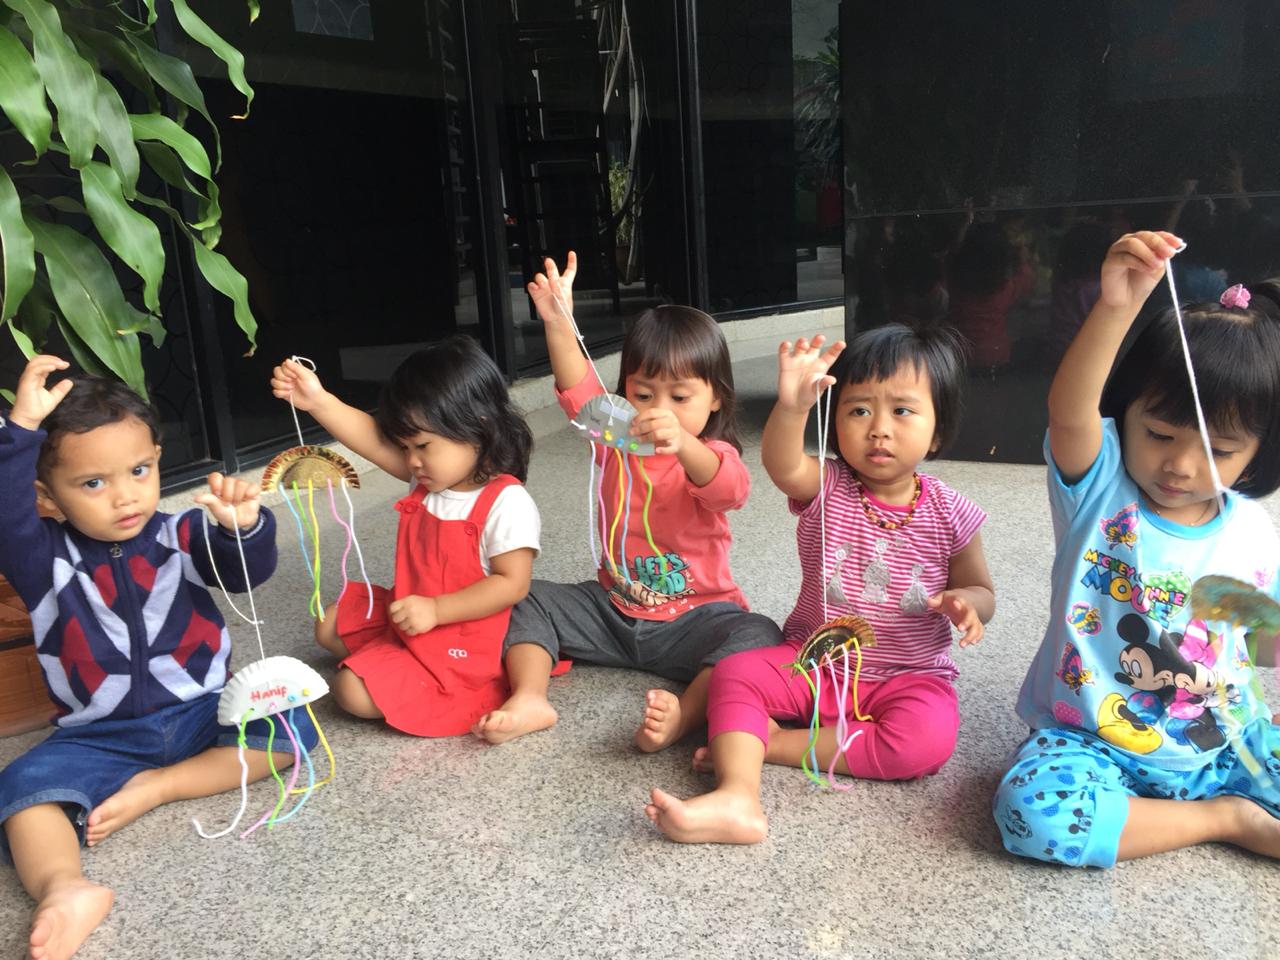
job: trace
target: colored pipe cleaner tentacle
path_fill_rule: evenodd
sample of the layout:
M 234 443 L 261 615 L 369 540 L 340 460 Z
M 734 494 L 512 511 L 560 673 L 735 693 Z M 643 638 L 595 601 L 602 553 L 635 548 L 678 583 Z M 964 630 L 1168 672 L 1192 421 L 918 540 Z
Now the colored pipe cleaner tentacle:
M 594 444 L 588 444 L 589 460 L 589 476 L 587 494 L 589 539 L 593 560 L 593 569 L 599 569 L 601 557 L 596 539 L 595 520 L 595 500 L 594 496 L 595 480 L 595 448 Z
M 310 798 L 316 787 L 314 764 L 311 758 L 310 753 L 302 742 L 300 733 L 294 724 L 293 715 L 295 708 L 291 708 L 285 722 L 293 729 L 294 737 L 300 748 L 303 760 L 307 766 L 308 783 L 307 788 L 291 789 L 291 795 L 301 793 L 301 798 L 287 813 L 276 818 L 276 823 L 284 822 L 294 816 L 306 803 Z
M 285 789 L 285 784 L 274 763 L 273 746 L 275 735 L 275 726 L 273 718 L 269 715 L 263 718 L 269 723 L 268 745 L 266 751 L 270 770 L 277 783 L 283 797 Z M 240 839 L 245 839 L 265 823 L 274 814 L 274 809 L 278 809 L 279 803 L 277 807 L 264 813 L 256 823 L 240 835 Z
M 348 507 L 348 524 L 354 546 L 357 556 L 362 578 L 366 584 L 368 596 L 368 606 L 366 614 L 366 620 L 371 618 L 373 606 L 373 594 L 371 581 L 367 574 L 361 548 L 355 532 L 355 517 L 353 504 L 349 494 L 346 480 L 341 481 L 341 488 Z
M 611 448 L 619 464 L 618 475 L 618 504 L 610 530 L 609 539 L 611 545 L 616 536 L 618 526 L 624 509 L 623 500 L 624 488 L 621 463 L 623 455 L 615 448 Z M 621 572 L 624 579 L 628 579 L 627 563 L 625 551 L 625 543 L 619 545 L 618 554 L 622 560 L 623 568 Z M 617 564 L 613 563 L 613 573 L 618 574 Z
M 240 787 L 241 797 L 239 809 L 234 819 L 226 828 L 216 833 L 206 833 L 198 819 L 192 817 L 192 822 L 201 837 L 207 839 L 216 839 L 226 835 L 234 830 L 242 818 L 247 807 L 248 797 L 247 783 L 248 775 L 248 766 L 245 753 L 247 745 L 246 740 L 246 729 L 249 713 L 240 719 L 237 739 L 238 749 L 237 753 L 241 771 Z
M 311 480 L 307 481 L 310 528 L 313 537 L 314 553 L 313 579 L 315 586 L 313 597 L 318 619 L 323 622 L 324 618 L 324 610 L 320 592 L 320 543 L 318 523 L 314 506 L 314 488 Z
M 349 584 L 347 573 L 347 560 L 352 547 L 353 537 L 351 529 L 338 513 L 332 480 L 330 479 L 327 484 L 332 515 L 337 523 L 344 529 L 347 539 L 340 563 L 342 581 L 342 585 L 336 602 L 340 601 L 344 595 Z
M 810 661 L 815 677 L 811 678 L 807 669 L 802 671 L 801 675 L 809 686 L 814 698 L 814 707 L 810 725 L 810 738 L 806 754 L 802 758 L 802 770 L 810 781 L 819 786 L 823 786 L 823 781 L 819 775 L 820 767 L 817 760 L 816 748 L 820 723 L 821 673 L 816 662 Z
M 296 509 L 290 498 L 289 491 L 285 489 L 283 498 L 294 519 L 298 531 L 301 551 L 303 555 L 308 575 L 312 577 L 314 589 L 309 610 L 312 616 L 316 616 L 315 603 L 315 596 L 318 591 L 318 586 L 315 582 L 310 554 L 306 542 L 306 532 L 304 522 L 302 518 L 304 514 L 298 489 L 297 482 L 293 480 L 292 487 L 293 493 L 298 505 Z
M 630 455 L 624 454 L 620 461 L 626 477 L 625 509 L 623 513 L 623 521 L 622 538 L 620 542 L 620 549 L 623 565 L 627 568 L 624 572 L 625 579 L 629 582 L 633 579 L 629 567 L 629 561 L 626 551 L 626 547 L 629 531 L 629 519 L 631 510 L 633 483 L 633 476 L 630 466 Z
M 596 482 L 597 514 L 599 526 L 599 535 L 602 548 L 607 558 L 609 569 L 611 573 L 615 570 L 616 566 L 608 533 L 608 524 L 607 507 L 604 497 L 605 469 L 604 461 L 607 457 L 607 453 L 602 453 L 600 467 Z M 593 463 L 595 454 L 593 449 Z
M 336 761 L 326 737 L 312 709 L 310 702 L 304 705 L 318 735 L 319 740 L 325 751 L 330 767 L 328 776 L 314 786 L 318 787 L 331 783 L 336 773 Z
M 665 584 L 665 579 L 669 572 L 669 564 L 664 553 L 659 550 L 653 538 L 649 520 L 649 512 L 654 490 L 653 484 L 645 469 L 642 458 L 637 457 L 640 471 L 646 485 L 646 495 L 642 515 L 646 539 L 654 555 L 658 558 Z
M 291 723 L 288 722 L 288 718 L 282 715 L 281 722 L 291 742 L 294 758 L 290 778 L 287 786 L 282 787 L 278 801 L 274 810 L 267 823 L 268 830 L 273 829 L 282 808 L 297 783 L 301 762 L 299 744 Z

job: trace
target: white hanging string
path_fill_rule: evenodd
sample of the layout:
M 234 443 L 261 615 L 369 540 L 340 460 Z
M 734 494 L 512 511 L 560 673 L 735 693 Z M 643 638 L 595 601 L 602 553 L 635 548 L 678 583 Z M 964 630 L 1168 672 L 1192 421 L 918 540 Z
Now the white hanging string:
M 252 586 L 250 580 L 238 522 L 233 518 L 233 528 L 246 589 L 248 596 L 252 618 L 245 617 L 235 606 L 218 572 L 210 543 L 210 530 L 206 511 L 201 511 L 204 519 L 206 544 L 211 565 L 220 589 L 227 601 L 241 618 L 253 625 L 260 651 L 261 660 L 266 658 L 260 627 L 264 621 L 258 619 Z
M 1220 514 L 1225 512 L 1225 491 L 1217 467 L 1207 426 L 1200 399 L 1197 380 L 1194 369 L 1185 330 L 1183 317 L 1175 284 L 1172 267 L 1172 257 L 1165 263 L 1165 272 L 1178 328 L 1184 360 L 1191 388 L 1199 432 L 1207 459 Z M 1174 253 L 1179 253 L 1187 248 L 1184 242 Z
M 244 614 L 236 605 L 224 585 L 217 567 L 211 547 L 211 538 L 212 530 L 209 524 L 207 512 L 202 509 L 201 514 L 204 524 L 204 529 L 206 549 L 211 568 L 219 587 L 231 608 L 244 622 L 255 625 L 261 622 Z
M 815 412 L 817 424 L 818 444 L 818 464 L 819 484 L 818 501 L 820 525 L 820 546 L 821 578 L 819 589 L 822 599 L 823 623 L 830 621 L 827 593 L 827 540 L 825 518 L 825 466 L 830 417 L 831 390 L 827 390 L 824 398 L 823 394 L 822 377 L 815 382 Z
M 289 400 L 299 446 L 306 446 L 300 426 L 297 410 L 293 402 L 293 392 L 290 388 L 289 396 Z M 289 358 L 294 362 L 307 367 L 313 372 L 317 369 L 315 362 L 308 358 L 293 355 Z
M 586 345 L 584 336 L 581 332 L 571 311 L 555 287 L 551 286 L 552 295 L 563 316 L 567 319 L 578 342 L 582 353 L 586 360 L 605 394 L 611 392 L 604 382 L 594 362 Z

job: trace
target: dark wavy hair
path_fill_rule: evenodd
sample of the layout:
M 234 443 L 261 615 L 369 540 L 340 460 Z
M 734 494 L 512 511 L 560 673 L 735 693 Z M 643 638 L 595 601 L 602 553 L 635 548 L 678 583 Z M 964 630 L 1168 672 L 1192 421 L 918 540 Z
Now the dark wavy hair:
M 963 391 L 966 367 L 963 344 L 958 334 L 949 327 L 932 324 L 914 328 L 896 322 L 858 332 L 828 371 L 837 381 L 833 389 L 838 391 L 847 384 L 883 381 L 895 375 L 904 364 L 911 364 L 916 371 L 925 373 L 928 379 L 935 416 L 935 436 L 939 446 L 925 457 L 930 460 L 941 454 L 957 435 L 963 407 Z
M 1205 420 L 1211 429 L 1227 432 L 1243 430 L 1260 440 L 1257 453 L 1232 488 L 1251 497 L 1265 496 L 1280 487 L 1280 340 L 1280 277 L 1247 286 L 1253 298 L 1247 308 L 1227 308 L 1214 301 L 1182 307 L 1185 330 Z M 1102 397 L 1101 413 L 1114 419 L 1122 437 L 1125 412 L 1137 400 L 1145 401 L 1152 415 L 1174 426 L 1197 428 L 1195 405 L 1180 341 L 1175 312 L 1171 306 L 1155 316 L 1134 339 L 1111 373 Z
M 133 417 L 141 421 L 149 430 L 154 443 L 160 445 L 160 424 L 157 410 L 130 388 L 117 380 L 83 373 L 70 378 L 75 385 L 40 425 L 47 434 L 37 458 L 37 477 L 47 482 L 49 470 L 57 463 L 57 448 L 62 437 L 68 434 L 82 434 Z
M 511 401 L 505 378 L 495 363 L 470 336 L 455 335 L 418 350 L 402 362 L 383 386 L 374 418 L 378 429 L 391 442 L 402 440 L 424 431 L 478 447 L 478 460 L 473 482 L 481 483 L 506 472 L 525 482 L 533 443 L 530 429 Z
M 742 452 L 736 425 L 736 395 L 728 346 L 720 327 L 711 316 L 693 307 L 676 305 L 661 305 L 645 310 L 637 316 L 622 346 L 617 393 L 625 396 L 627 378 L 636 373 L 649 377 L 664 376 L 673 379 L 701 379 L 710 385 L 721 406 L 712 412 L 702 433 L 702 438 L 722 440 Z

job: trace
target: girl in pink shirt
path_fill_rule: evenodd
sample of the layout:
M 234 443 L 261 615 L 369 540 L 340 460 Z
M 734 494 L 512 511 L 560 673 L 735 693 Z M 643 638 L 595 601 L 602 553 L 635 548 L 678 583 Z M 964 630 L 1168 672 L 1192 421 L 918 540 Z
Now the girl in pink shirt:
M 729 572 L 728 556 L 731 539 L 726 513 L 744 506 L 749 490 L 749 473 L 741 460 L 734 419 L 735 395 L 727 344 L 716 322 L 691 307 L 663 306 L 644 311 L 634 322 L 622 346 L 619 392 L 638 410 L 630 429 L 634 442 L 655 444 L 655 455 L 642 458 L 593 445 L 596 465 L 604 474 L 596 509 L 603 547 L 595 580 L 568 585 L 534 579 L 528 596 L 514 607 L 506 641 L 505 664 L 513 694 L 500 708 L 483 716 L 472 732 L 494 744 L 552 725 L 558 716 L 547 699 L 548 677 L 559 658 L 645 670 L 688 685 L 680 697 L 663 689 L 651 689 L 634 741 L 642 751 L 659 751 L 703 721 L 712 666 L 730 653 L 778 643 L 782 634 L 770 619 L 747 611 L 745 598 Z M 563 276 L 552 260 L 527 288 L 544 323 L 557 396 L 571 420 L 587 402 L 605 391 L 581 351 L 569 318 L 576 259 L 571 251 Z
M 781 344 L 778 399 L 766 425 L 761 447 L 764 466 L 798 518 L 797 538 L 803 574 L 800 595 L 783 628 L 784 644 L 727 657 L 715 668 L 708 692 L 708 747 L 695 753 L 695 766 L 715 770 L 717 789 L 685 802 L 655 788 L 646 814 L 671 838 L 683 842 L 755 843 L 768 833 L 759 797 L 763 762 L 799 766 L 810 751 L 810 731 L 778 724 L 807 724 L 815 709 L 808 675 L 792 668 L 806 639 L 831 618 L 857 615 L 874 629 L 875 645 L 863 647 L 859 675 L 848 698 L 826 683 L 821 688 L 816 759 L 821 768 L 872 779 L 908 779 L 936 773 L 952 754 L 959 725 L 950 654 L 952 624 L 963 633 L 962 647 L 978 642 L 994 610 L 994 595 L 978 531 L 986 516 L 976 505 L 935 478 L 916 472 L 921 461 L 935 456 L 956 431 L 963 372 L 962 352 L 954 334 L 937 328 L 919 331 L 892 324 L 861 333 L 842 357 L 843 342 L 821 351 L 823 337 Z M 809 411 L 823 389 L 840 384 L 833 414 L 839 457 L 821 461 L 804 453 L 804 433 Z M 836 720 L 844 714 L 846 741 L 836 742 Z

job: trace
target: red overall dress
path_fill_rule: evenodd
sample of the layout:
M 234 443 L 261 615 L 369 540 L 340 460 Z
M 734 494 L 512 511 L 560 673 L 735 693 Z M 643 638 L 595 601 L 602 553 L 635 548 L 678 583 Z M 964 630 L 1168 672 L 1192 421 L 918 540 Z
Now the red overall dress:
M 466 733 L 483 714 L 503 704 L 509 693 L 502 662 L 502 650 L 510 616 L 510 607 L 476 620 L 438 626 L 426 633 L 408 637 L 390 621 L 386 607 L 394 600 L 413 595 L 431 597 L 458 591 L 486 577 L 480 562 L 480 540 L 492 505 L 503 489 L 520 481 L 509 475 L 499 475 L 486 484 L 465 520 L 441 520 L 430 513 L 423 502 L 427 492 L 421 485 L 394 506 L 400 514 L 397 538 L 395 583 L 392 591 L 375 586 L 372 618 L 365 620 L 369 595 L 364 584 L 351 583 L 337 605 L 337 632 L 351 654 L 341 663 L 360 677 L 390 726 L 417 736 L 448 736 Z

